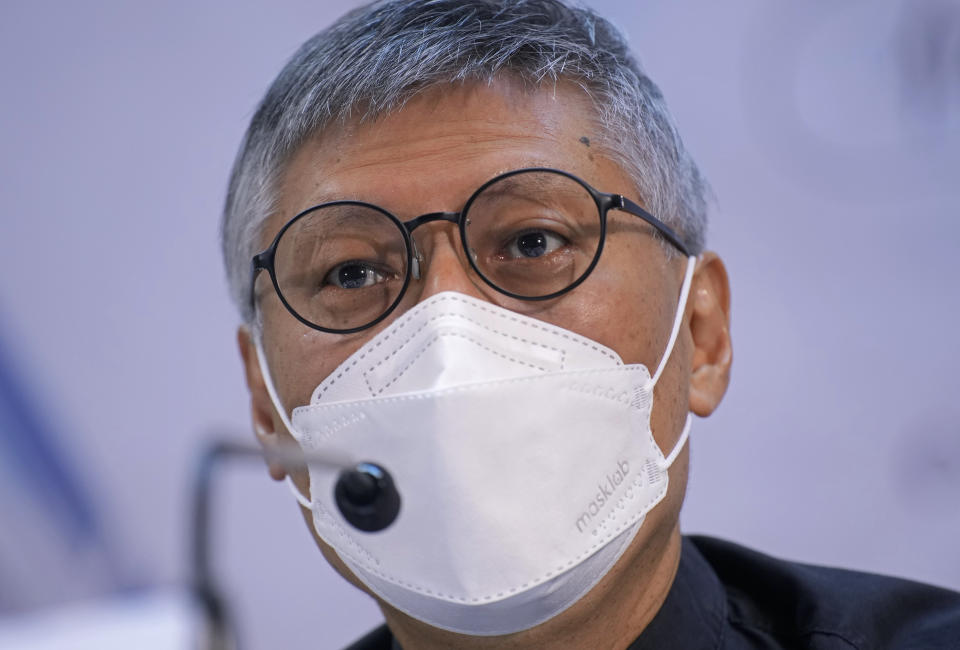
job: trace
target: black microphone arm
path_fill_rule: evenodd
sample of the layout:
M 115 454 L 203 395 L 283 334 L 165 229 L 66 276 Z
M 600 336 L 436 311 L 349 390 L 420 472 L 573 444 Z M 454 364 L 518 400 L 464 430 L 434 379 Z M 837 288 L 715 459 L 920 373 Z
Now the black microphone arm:
M 353 463 L 322 454 L 307 454 L 294 444 L 282 449 L 265 450 L 257 446 L 222 440 L 209 443 L 201 455 L 195 472 L 191 500 L 190 540 L 191 588 L 204 614 L 206 644 L 202 646 L 210 650 L 238 650 L 239 642 L 230 619 L 226 601 L 215 582 L 211 565 L 211 510 L 213 477 L 217 468 L 225 461 L 250 460 L 279 462 L 288 470 L 300 469 L 310 466 L 323 466 L 340 470 L 334 492 L 334 499 L 343 517 L 358 530 L 370 533 L 385 529 L 397 519 L 400 507 L 400 495 L 389 472 L 378 464 L 368 461 Z

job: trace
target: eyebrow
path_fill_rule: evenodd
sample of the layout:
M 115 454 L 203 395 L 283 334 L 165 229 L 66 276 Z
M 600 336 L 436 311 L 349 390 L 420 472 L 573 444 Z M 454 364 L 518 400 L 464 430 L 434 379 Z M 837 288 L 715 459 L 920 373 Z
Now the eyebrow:
M 323 224 L 324 228 L 331 228 L 335 229 L 346 224 L 356 224 L 356 219 L 359 214 L 370 215 L 372 210 L 361 206 L 347 204 L 349 205 L 338 206 L 331 209 Z M 321 202 L 312 207 L 307 209 L 307 211 L 311 210 L 326 202 Z

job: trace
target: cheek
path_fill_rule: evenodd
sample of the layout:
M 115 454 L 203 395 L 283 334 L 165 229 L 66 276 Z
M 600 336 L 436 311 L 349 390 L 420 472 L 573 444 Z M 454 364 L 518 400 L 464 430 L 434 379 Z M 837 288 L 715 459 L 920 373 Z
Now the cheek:
M 321 357 L 304 351 L 296 341 L 278 341 L 269 357 L 277 391 L 289 414 L 295 407 L 307 404 L 314 388 L 324 376 L 325 366 Z
M 607 277 L 597 269 L 586 282 L 571 293 L 549 304 L 539 304 L 533 309 L 524 309 L 522 304 L 516 311 L 574 332 L 612 349 L 628 364 L 644 363 L 652 371 L 659 358 L 660 339 L 669 335 L 662 335 L 659 314 L 662 310 L 651 291 L 642 286 L 624 286 L 622 279 Z
M 588 279 L 571 294 L 551 317 L 557 324 L 594 340 L 616 351 L 626 364 L 643 363 L 653 372 L 668 338 L 675 305 L 668 305 L 666 299 L 669 292 L 663 289 L 661 273 L 657 271 L 641 270 L 637 263 L 629 261 L 630 257 L 606 253 L 620 251 L 604 251 L 604 257 Z
M 276 390 L 288 414 L 296 407 L 308 404 L 315 388 L 348 357 L 365 342 L 366 338 L 327 334 L 304 326 L 285 312 L 278 314 L 264 313 L 264 348 Z

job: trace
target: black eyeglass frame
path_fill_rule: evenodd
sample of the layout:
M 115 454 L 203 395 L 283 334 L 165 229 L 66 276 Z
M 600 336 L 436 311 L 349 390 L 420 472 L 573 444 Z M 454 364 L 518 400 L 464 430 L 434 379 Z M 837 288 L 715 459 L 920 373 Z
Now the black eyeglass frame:
M 469 251 L 466 229 L 468 210 L 480 194 L 491 185 L 515 175 L 532 172 L 545 172 L 561 175 L 579 184 L 592 196 L 598 210 L 601 228 L 597 249 L 591 262 L 579 278 L 565 288 L 543 296 L 525 296 L 508 291 L 498 286 L 485 276 L 469 252 L 465 255 L 471 267 L 486 284 L 498 292 L 513 298 L 530 301 L 549 300 L 569 292 L 586 280 L 598 263 L 606 241 L 607 212 L 611 209 L 616 209 L 640 218 L 652 226 L 672 245 L 689 258 L 689 250 L 675 231 L 663 222 L 623 195 L 600 192 L 578 177 L 566 171 L 547 167 L 531 167 L 508 171 L 487 181 L 472 194 L 459 212 L 432 212 L 404 221 L 379 206 L 361 201 L 341 200 L 326 202 L 303 210 L 288 221 L 279 231 L 268 248 L 252 257 L 251 304 L 255 308 L 255 282 L 259 271 L 267 270 L 274 288 L 283 305 L 295 318 L 308 327 L 328 333 L 350 334 L 372 327 L 389 316 L 402 300 L 409 285 L 413 271 L 415 245 L 412 239 L 412 232 L 421 225 L 437 221 L 446 221 L 457 225 L 464 251 Z M 320 208 L 349 205 L 371 209 L 384 215 L 398 228 L 404 241 L 406 254 L 406 270 L 403 284 L 395 300 L 379 317 L 362 325 L 345 329 L 323 327 L 304 318 L 288 303 L 279 286 L 275 271 L 275 258 L 278 244 L 286 231 L 301 219 Z

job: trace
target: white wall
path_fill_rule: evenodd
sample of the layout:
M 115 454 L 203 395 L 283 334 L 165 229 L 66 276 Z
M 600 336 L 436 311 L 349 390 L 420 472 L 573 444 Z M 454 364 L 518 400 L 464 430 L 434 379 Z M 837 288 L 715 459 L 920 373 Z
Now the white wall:
M 649 0 L 642 3 L 611 0 L 594 4 L 622 27 L 670 102 L 688 143 L 713 184 L 721 207 L 710 228 L 710 245 L 727 259 L 733 286 L 734 380 L 718 415 L 695 424 L 691 440 L 695 463 L 683 522 L 687 530 L 720 535 L 790 558 L 904 575 L 960 589 L 960 460 L 956 262 L 960 238 L 960 69 L 908 63 L 931 42 L 924 22 L 903 12 L 942 7 L 940 45 L 960 61 L 960 5 L 942 0 L 897 0 L 773 5 L 757 0 Z M 213 430 L 248 438 L 247 406 L 217 242 L 217 222 L 230 163 L 257 100 L 284 61 L 301 42 L 356 2 L 184 2 L 151 4 L 118 2 L 7 2 L 0 10 L 0 237 L 4 259 L 0 282 L 0 322 L 33 391 L 105 515 L 121 564 L 146 581 L 168 583 L 185 577 L 185 507 L 193 456 Z M 233 591 L 250 647 L 335 647 L 376 622 L 376 609 L 322 564 L 286 491 L 257 468 L 232 471 L 219 485 L 221 571 Z M 36 562 L 36 577 L 50 602 L 62 597 L 73 577 Z

